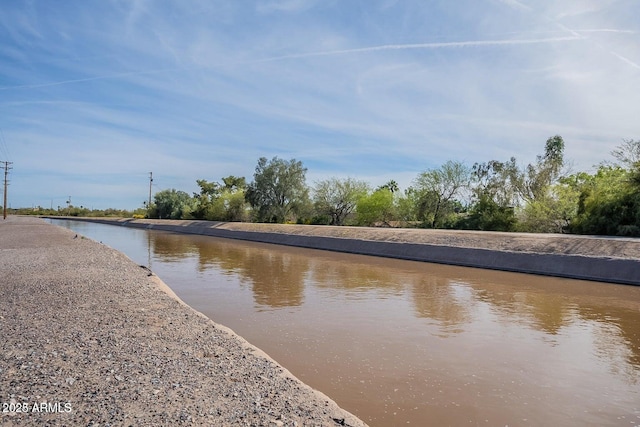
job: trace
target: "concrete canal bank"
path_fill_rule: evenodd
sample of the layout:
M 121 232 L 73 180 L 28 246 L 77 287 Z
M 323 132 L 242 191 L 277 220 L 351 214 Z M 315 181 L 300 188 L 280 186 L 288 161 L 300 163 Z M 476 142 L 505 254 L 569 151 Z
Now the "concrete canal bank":
M 624 284 L 640 285 L 640 239 L 628 238 L 467 231 L 447 230 L 401 229 L 374 228 L 213 222 L 207 221 L 92 218 L 81 218 L 67 217 L 72 220 L 96 222 L 129 227 L 195 234 L 334 251 L 455 265 Z
M 215 323 L 178 300 L 157 277 L 117 251 L 37 218 L 11 216 L 0 224 L 0 426 L 61 425 L 172 425 L 222 426 L 233 425 L 287 426 L 365 426 L 362 422 L 321 393 L 305 385 L 261 351 L 228 329 Z

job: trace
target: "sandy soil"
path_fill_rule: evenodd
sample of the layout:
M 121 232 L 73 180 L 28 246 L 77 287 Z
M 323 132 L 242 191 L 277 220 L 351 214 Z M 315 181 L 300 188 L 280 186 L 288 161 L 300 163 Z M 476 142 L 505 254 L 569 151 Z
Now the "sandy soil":
M 305 385 L 267 356 L 228 329 L 217 324 L 179 301 L 161 281 L 117 251 L 36 218 L 10 217 L 0 223 L 0 423 L 4 426 L 24 425 L 147 426 L 167 425 L 242 426 L 364 426 L 363 422 L 340 408 L 326 396 Z

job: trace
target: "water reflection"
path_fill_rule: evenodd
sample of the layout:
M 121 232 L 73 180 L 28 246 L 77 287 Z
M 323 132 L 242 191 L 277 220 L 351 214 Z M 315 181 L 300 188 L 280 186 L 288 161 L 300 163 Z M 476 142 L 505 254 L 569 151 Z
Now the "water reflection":
M 98 234 L 105 242 L 128 253 L 131 258 L 149 258 L 153 268 L 185 302 L 219 322 L 226 324 L 266 351 L 302 379 L 327 394 L 374 426 L 401 425 L 629 425 L 640 424 L 640 288 L 351 255 L 195 236 L 133 230 L 93 225 L 78 232 Z
M 372 265 L 371 263 L 353 262 L 354 258 L 346 255 L 342 258 L 343 262 L 331 263 L 327 263 L 325 259 L 320 258 L 310 265 L 311 270 L 309 276 L 312 282 L 321 288 L 330 289 L 353 290 L 362 292 L 368 290 L 383 293 L 397 294 L 402 290 L 403 284 L 399 283 L 393 271 L 390 271 L 382 265 Z
M 198 248 L 190 238 L 191 236 L 186 235 L 158 233 L 148 233 L 151 250 L 155 258 L 163 262 L 178 262 L 195 255 L 199 254 Z
M 180 235 L 161 233 L 153 233 L 151 239 L 152 251 L 161 261 L 172 262 L 193 256 L 197 256 L 198 271 L 205 271 L 212 268 L 220 269 L 226 273 L 240 276 L 244 284 L 249 284 L 254 294 L 255 302 L 258 306 L 266 306 L 274 308 L 301 305 L 304 298 L 304 280 L 310 269 L 308 259 L 298 257 L 288 252 L 280 252 L 266 249 L 258 250 L 246 247 L 220 244 L 212 244 L 212 239 L 201 236 Z
M 528 280 L 520 284 L 517 291 L 509 282 L 503 283 L 499 280 L 495 280 L 491 288 L 470 280 L 470 286 L 481 290 L 478 294 L 478 298 L 489 302 L 505 321 L 520 323 L 524 326 L 546 333 L 549 343 L 556 343 L 555 337 L 565 335 L 573 327 L 577 326 L 584 330 L 589 330 L 593 340 L 593 353 L 606 363 L 614 361 L 613 353 L 624 355 L 625 362 L 632 370 L 621 369 L 630 374 L 628 379 L 635 384 L 640 376 L 640 307 L 637 298 L 638 288 L 623 286 L 608 287 L 592 283 L 565 279 L 540 278 L 533 276 L 525 276 Z M 624 298 L 627 292 L 630 299 Z
M 496 282 L 490 290 L 479 284 L 470 283 L 475 289 L 479 289 L 478 298 L 491 304 L 495 312 L 504 318 L 544 332 L 550 335 L 556 335 L 565 326 L 569 323 L 574 316 L 573 312 L 574 306 L 563 296 L 557 293 L 561 289 L 557 289 L 553 292 L 538 293 L 533 289 L 527 289 L 525 284 L 519 285 L 519 289 L 514 289 L 511 284 L 502 285 Z
M 431 276 L 421 277 L 418 283 L 411 288 L 414 303 L 416 311 L 418 317 L 426 318 L 435 320 L 439 322 L 443 333 L 459 333 L 463 331 L 463 325 L 472 321 L 473 299 L 467 290 L 470 288 L 462 284 L 456 283 L 445 277 Z
M 546 342 L 553 346 L 559 341 L 555 338 L 566 333 L 573 325 L 590 325 L 595 355 L 608 361 L 618 361 L 614 371 L 628 374 L 632 383 L 638 382 L 640 363 L 640 314 L 637 301 L 626 301 L 608 296 L 606 305 L 593 303 L 601 301 L 601 285 L 585 282 L 508 273 L 501 273 L 356 256 L 344 254 L 328 254 L 320 252 L 292 249 L 269 245 L 238 243 L 205 237 L 162 233 L 148 233 L 154 258 L 169 263 L 196 256 L 198 270 L 218 269 L 229 275 L 238 276 L 242 284 L 250 286 L 256 305 L 277 308 L 301 306 L 304 302 L 305 286 L 312 286 L 320 290 L 346 292 L 368 298 L 384 298 L 410 296 L 417 318 L 424 318 L 437 327 L 437 335 L 443 337 L 464 332 L 466 325 L 481 321 L 475 309 L 480 302 L 488 303 L 498 321 L 533 329 L 545 333 Z M 607 286 L 607 287 L 632 291 L 633 287 Z M 621 357 L 629 367 L 619 366 Z M 450 276 L 451 270 L 456 270 L 456 276 Z
M 308 260 L 301 260 L 291 254 L 276 254 L 265 251 L 256 251 L 244 258 L 236 271 L 240 275 L 251 284 L 255 300 L 258 305 L 263 305 L 275 307 L 300 306 L 303 301 L 304 278 L 308 270 Z
M 601 306 L 586 305 L 577 309 L 582 318 L 597 323 L 600 327 L 594 337 L 594 342 L 596 346 L 596 353 L 604 362 L 611 362 L 611 367 L 614 371 L 625 374 L 633 383 L 638 384 L 640 380 L 640 311 L 636 308 Z

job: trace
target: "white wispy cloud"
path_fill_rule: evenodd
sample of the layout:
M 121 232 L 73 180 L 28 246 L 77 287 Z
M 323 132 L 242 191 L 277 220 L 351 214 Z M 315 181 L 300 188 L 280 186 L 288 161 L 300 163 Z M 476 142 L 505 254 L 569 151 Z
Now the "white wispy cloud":
M 523 4 L 516 0 L 498 0 L 498 1 L 511 7 L 520 10 L 529 11 L 533 10 L 528 6 L 524 4 Z
M 257 10 L 262 13 L 271 12 L 298 12 L 312 8 L 317 2 L 316 0 L 265 0 L 257 4 Z
M 97 2 L 55 7 L 43 2 L 6 4 L 0 18 L 0 124 L 15 163 L 12 189 L 18 205 L 47 204 L 48 195 L 65 195 L 113 206 L 135 207 L 145 199 L 145 175 L 153 169 L 159 189 L 173 187 L 195 192 L 195 179 L 217 179 L 230 174 L 251 177 L 258 156 L 296 157 L 309 166 L 309 177 L 348 176 L 369 180 L 374 187 L 394 178 L 405 188 L 418 172 L 451 159 L 473 162 L 516 156 L 520 162 L 533 161 L 549 136 L 560 133 L 567 143 L 567 155 L 583 170 L 603 159 L 624 138 L 640 138 L 634 105 L 640 104 L 640 26 L 628 18 L 634 8 L 627 1 L 580 6 L 579 2 L 487 1 L 373 1 L 356 8 L 344 2 L 196 2 Z
M 218 65 L 222 67 L 237 66 L 284 60 L 363 53 L 393 50 L 432 49 L 501 46 L 510 46 L 534 44 L 568 42 L 582 40 L 581 36 L 528 39 L 484 40 L 478 40 L 455 42 L 421 43 L 372 46 L 357 48 L 323 51 L 297 53 L 258 59 L 234 62 L 228 62 Z M 35 89 L 68 84 L 89 82 L 97 80 L 126 78 L 126 77 L 184 70 L 215 68 L 215 66 L 211 67 L 202 66 L 200 67 L 155 69 L 151 70 L 135 71 L 111 74 L 75 79 L 36 84 L 9 86 L 0 86 L 0 90 L 19 89 Z

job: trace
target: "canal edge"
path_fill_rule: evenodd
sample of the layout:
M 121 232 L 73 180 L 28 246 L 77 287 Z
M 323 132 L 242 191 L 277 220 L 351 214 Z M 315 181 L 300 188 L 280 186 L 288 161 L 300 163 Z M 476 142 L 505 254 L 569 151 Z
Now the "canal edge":
M 271 227 L 282 226 L 282 232 L 267 232 L 253 230 L 251 225 L 242 228 L 244 223 L 230 223 L 194 220 L 158 220 L 106 218 L 60 217 L 45 217 L 52 219 L 63 219 L 108 224 L 143 229 L 167 231 L 185 234 L 193 234 L 330 251 L 442 264 L 565 278 L 640 286 L 640 259 L 605 256 L 589 256 L 572 254 L 513 251 L 435 244 L 397 241 L 369 240 L 354 238 L 303 234 L 292 232 L 298 229 L 286 225 L 270 224 Z M 578 237 L 589 238 L 584 236 L 566 236 L 567 239 Z M 315 230 L 322 230 L 322 227 L 311 227 Z M 228 228 L 225 224 L 233 224 L 233 228 Z

